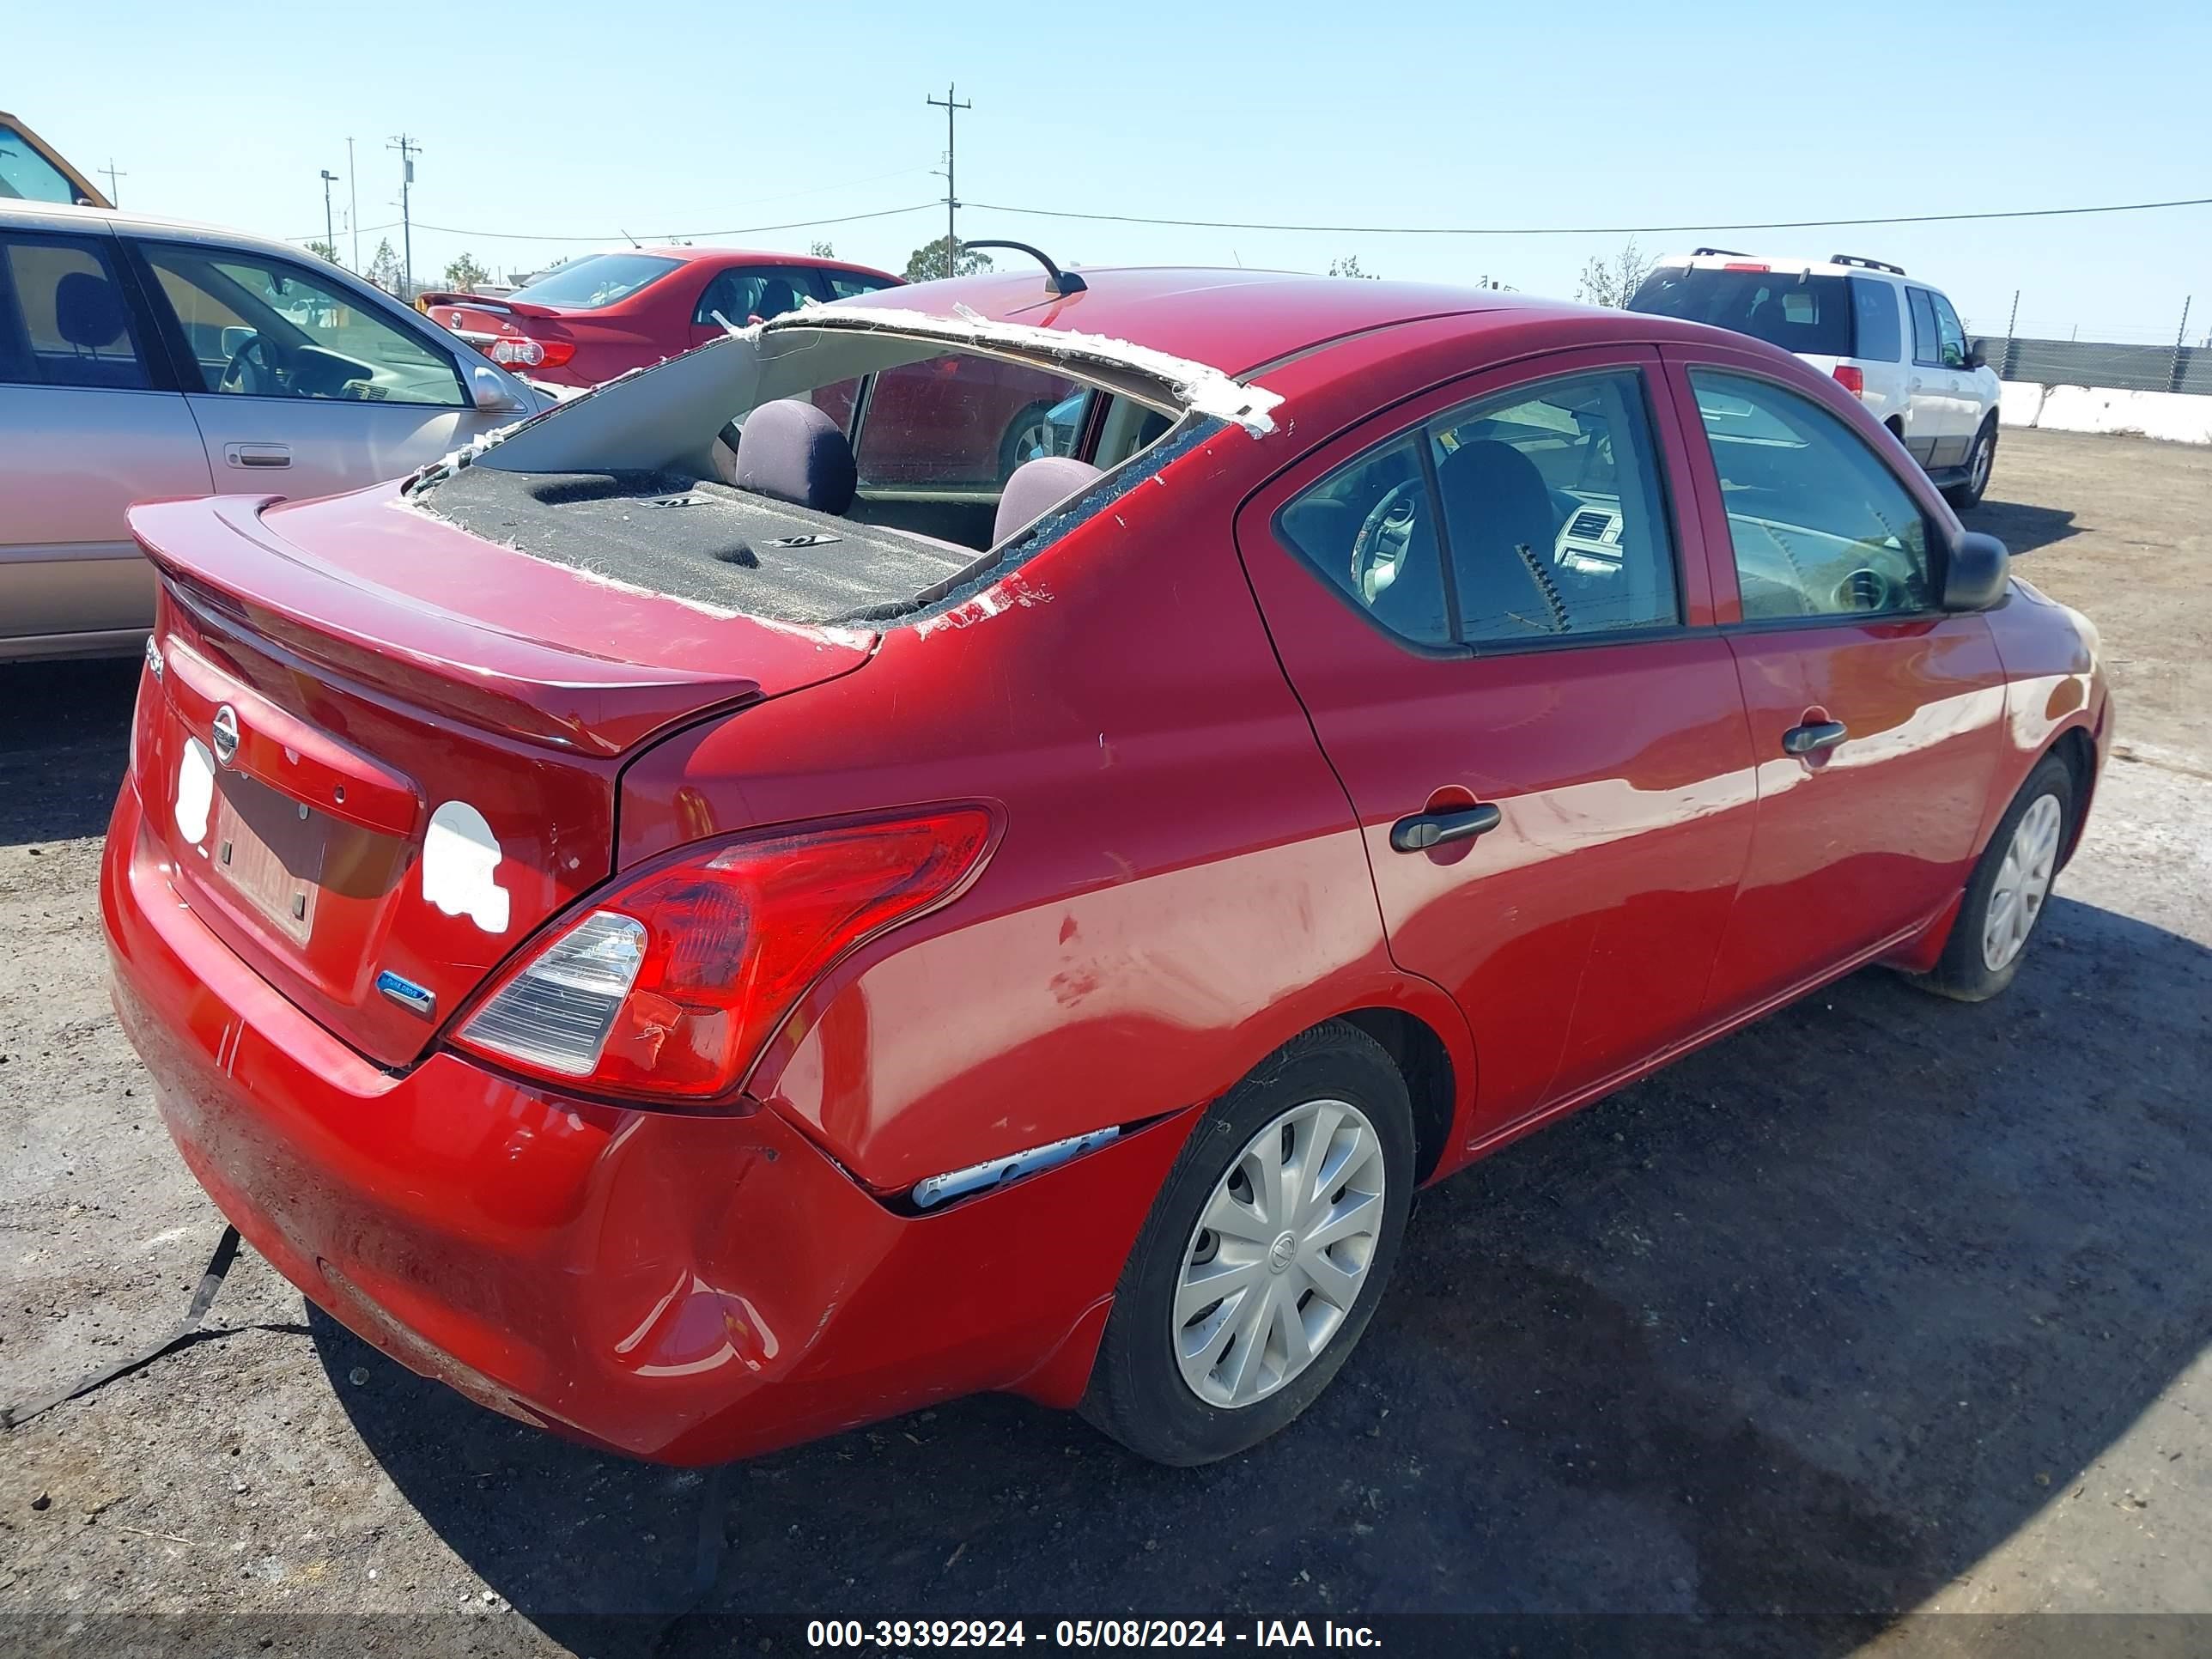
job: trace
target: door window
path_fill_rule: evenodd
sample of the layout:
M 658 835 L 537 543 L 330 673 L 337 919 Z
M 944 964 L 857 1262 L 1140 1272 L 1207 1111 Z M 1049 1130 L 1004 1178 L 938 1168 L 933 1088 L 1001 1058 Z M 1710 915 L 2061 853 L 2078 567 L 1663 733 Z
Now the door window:
M 1450 412 L 1331 475 L 1285 509 L 1279 521 L 1284 537 L 1317 569 L 1378 622 L 1419 644 L 1516 644 L 1674 624 L 1679 617 L 1674 561 L 1640 374 L 1631 369 L 1569 376 L 1519 388 Z
M 811 292 L 806 271 L 757 268 L 721 271 L 708 284 L 695 311 L 694 324 L 720 326 L 716 313 L 731 326 L 741 327 L 798 310 Z
M 96 240 L 10 236 L 0 239 L 0 380 L 20 384 L 143 390 L 151 384 L 111 247 Z
M 1926 290 L 1915 288 L 1907 290 L 1914 340 L 1914 362 L 1927 367 L 1942 367 L 1942 343 L 1933 305 L 1933 296 Z
M 1954 369 L 1965 368 L 1966 357 L 1966 340 L 1960 322 L 1950 302 L 1942 295 L 1930 293 L 1930 301 L 1938 330 L 1941 361 L 1943 367 Z
M 468 403 L 454 361 L 429 341 L 403 327 L 344 288 L 299 265 L 226 248 L 149 243 L 143 249 L 160 291 L 176 316 L 185 349 L 197 367 L 202 390 L 213 393 L 448 406 Z
M 1692 368 L 1690 374 L 1726 507 L 1744 616 L 1747 619 L 1911 613 L 1929 610 L 1932 599 L 1926 523 L 1914 498 L 1867 443 L 1835 416 L 1800 395 L 1765 381 L 1711 369 Z

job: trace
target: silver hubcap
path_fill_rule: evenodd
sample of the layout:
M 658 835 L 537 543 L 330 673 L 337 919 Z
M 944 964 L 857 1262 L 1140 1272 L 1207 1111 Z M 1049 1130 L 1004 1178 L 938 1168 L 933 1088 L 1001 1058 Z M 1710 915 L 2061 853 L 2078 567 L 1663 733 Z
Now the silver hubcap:
M 1346 1101 L 1327 1099 L 1304 1103 L 1283 1114 L 1253 1137 L 1216 1184 L 1187 1247 L 1171 1316 L 1171 1339 L 1185 1382 L 1200 1399 L 1216 1407 L 1241 1407 L 1268 1396 L 1301 1374 L 1335 1335 L 1356 1303 L 1373 1259 L 1384 1209 L 1385 1166 L 1379 1139 L 1364 1115 Z
M 2023 815 L 2008 845 L 1990 896 L 1983 942 L 1984 962 L 1991 972 L 2001 971 L 2019 954 L 2037 920 L 2051 886 L 2062 823 L 2062 810 L 2055 795 L 2040 795 Z
M 1056 437 L 1054 429 L 1049 422 L 1039 421 L 1018 434 L 1013 450 L 1019 463 L 1055 454 Z
M 1986 487 L 1992 466 L 1994 442 L 1985 435 L 1976 446 L 1972 472 L 1973 485 L 1978 493 Z

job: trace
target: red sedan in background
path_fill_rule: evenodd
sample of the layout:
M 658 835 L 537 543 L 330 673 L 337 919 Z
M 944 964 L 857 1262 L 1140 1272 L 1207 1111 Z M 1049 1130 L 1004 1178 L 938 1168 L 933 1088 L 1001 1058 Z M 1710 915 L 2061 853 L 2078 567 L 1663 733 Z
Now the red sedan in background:
M 420 308 L 495 360 L 532 379 L 565 386 L 589 386 L 719 337 L 727 325 L 740 327 L 797 309 L 807 301 L 827 301 L 896 285 L 901 279 L 883 271 L 832 259 L 753 251 L 677 246 L 596 253 L 568 262 L 503 299 L 438 291 L 420 296 Z
M 1224 1456 L 1288 1424 L 1344 1364 L 1389 1280 L 1414 1188 L 1849 970 L 1882 963 L 1957 999 L 2002 990 L 2081 831 L 2112 730 L 2094 628 L 2009 574 L 2002 545 L 1966 531 L 1900 446 L 1834 384 L 1771 346 L 1671 319 L 1476 292 L 1237 272 L 1094 270 L 1073 295 L 995 275 L 789 316 L 580 398 L 405 483 L 297 505 L 234 497 L 139 507 L 133 524 L 164 585 L 101 883 L 118 1006 L 184 1158 L 245 1237 L 319 1304 L 399 1360 L 516 1418 L 656 1460 L 720 1461 L 984 1389 L 1075 1407 L 1138 1451 L 1176 1464 Z M 1029 375 L 1072 439 L 979 493 L 964 432 L 908 424 L 895 487 L 855 465 L 877 418 L 909 423 L 927 402 L 872 398 L 880 380 L 981 356 Z M 809 398 L 848 381 L 859 388 L 842 423 Z

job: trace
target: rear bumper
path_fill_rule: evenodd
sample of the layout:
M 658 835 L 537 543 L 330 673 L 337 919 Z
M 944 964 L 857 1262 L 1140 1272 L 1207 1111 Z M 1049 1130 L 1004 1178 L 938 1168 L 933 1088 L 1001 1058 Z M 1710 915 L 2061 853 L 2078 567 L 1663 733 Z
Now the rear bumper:
M 1113 1286 L 1144 1214 L 1194 1115 L 1188 1113 L 1009 1190 L 917 1218 L 886 1209 L 774 1110 L 716 1118 L 624 1111 L 561 1099 L 440 1052 L 401 1074 L 380 1070 L 327 1034 L 242 963 L 185 905 L 127 781 L 111 825 L 101 881 L 118 1013 L 153 1078 L 159 1110 L 193 1174 L 249 1242 L 312 1300 L 392 1357 L 498 1411 L 629 1455 L 689 1464 L 747 1455 L 969 1392 L 1011 1388 L 1058 1406 L 1079 1398 Z

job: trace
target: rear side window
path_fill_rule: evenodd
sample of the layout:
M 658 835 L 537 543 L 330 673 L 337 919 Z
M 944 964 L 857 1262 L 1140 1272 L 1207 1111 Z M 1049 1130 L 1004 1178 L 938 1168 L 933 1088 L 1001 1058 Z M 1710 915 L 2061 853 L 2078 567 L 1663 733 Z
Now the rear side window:
M 0 199 L 19 199 L 64 204 L 72 204 L 81 199 L 69 179 L 13 126 L 0 122 Z
M 512 299 L 571 310 L 598 310 L 628 298 L 679 267 L 678 260 L 641 253 L 611 253 L 588 256 L 568 262 L 519 290 Z
M 1672 624 L 1679 619 L 1674 559 L 1640 374 L 1626 369 L 1566 377 L 1522 387 L 1450 412 L 1331 475 L 1283 510 L 1279 531 L 1304 558 L 1382 625 L 1419 644 L 1510 645 Z
M 1020 463 L 1039 456 L 1066 453 L 1072 444 L 1085 388 L 1080 382 L 1027 366 L 965 353 L 948 353 L 882 371 L 875 376 L 861 410 L 854 448 L 860 488 L 979 490 L 992 495 Z
M 1855 349 L 1850 355 L 1863 360 L 1898 362 L 1902 361 L 1900 322 L 1895 289 L 1888 283 L 1861 276 L 1846 279 L 1851 293 L 1856 328 Z
M 1832 414 L 1795 393 L 1763 380 L 1694 368 L 1689 373 L 1723 491 L 1744 615 L 1747 620 L 1918 612 L 1933 604 L 1926 524 L 1913 497 L 1866 442 Z
M 724 270 L 708 283 L 695 311 L 694 322 L 708 325 L 720 320 L 738 328 L 796 311 L 811 293 L 807 272 L 798 270 L 747 268 Z
M 10 236 L 0 238 L 0 378 L 18 384 L 141 390 L 150 385 L 143 349 L 120 283 L 112 248 L 94 239 Z
M 884 278 L 844 270 L 821 269 L 817 272 L 825 282 L 829 293 L 833 299 L 842 299 L 882 290 L 896 284 Z
M 1629 310 L 1707 324 L 1773 343 L 1794 353 L 1837 356 L 1863 355 L 1853 351 L 1852 297 L 1846 279 L 1838 275 L 1662 265 L 1646 278 L 1628 303 Z
M 1931 295 L 1925 289 L 1915 288 L 1907 290 L 1912 325 L 1915 363 L 1929 367 L 1942 367 L 1941 339 Z

